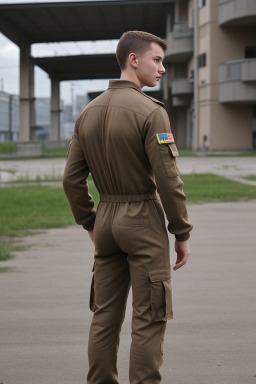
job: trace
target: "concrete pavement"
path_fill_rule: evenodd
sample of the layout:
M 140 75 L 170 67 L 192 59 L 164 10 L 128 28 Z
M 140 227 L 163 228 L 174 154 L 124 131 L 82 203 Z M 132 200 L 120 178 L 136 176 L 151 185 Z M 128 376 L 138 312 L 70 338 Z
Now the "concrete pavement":
M 195 225 L 191 238 L 191 254 L 188 264 L 178 271 L 172 272 L 174 311 L 174 319 L 168 322 L 164 348 L 164 362 L 162 368 L 163 384 L 256 384 L 256 357 L 255 353 L 256 339 L 256 308 L 255 301 L 256 281 L 255 277 L 256 263 L 255 221 L 256 201 L 249 202 L 217 203 L 189 206 L 189 214 Z M 0 274 L 0 337 L 1 341 L 0 364 L 0 384 L 85 384 L 87 368 L 87 342 L 91 314 L 88 308 L 90 282 L 93 259 L 93 247 L 86 232 L 79 225 L 63 229 L 51 229 L 23 239 L 23 244 L 34 244 L 30 249 L 17 253 L 15 258 L 0 265 L 12 267 L 11 271 Z M 131 296 L 122 332 L 118 363 L 120 384 L 128 384 L 128 376 L 131 312 Z M 173 237 L 171 237 L 171 260 L 174 265 Z
M 180 157 L 177 159 L 178 165 L 182 174 L 199 173 L 211 173 L 230 178 L 241 179 L 237 181 L 242 181 L 241 177 L 251 174 L 256 175 L 256 156 L 244 157 L 235 156 L 233 157 Z M 35 180 L 39 175 L 42 179 L 45 177 L 61 177 L 63 173 L 65 162 L 64 158 L 57 158 L 53 159 L 44 159 L 22 160 L 11 160 L 7 161 L 3 160 L 0 161 L 0 183 L 3 182 L 14 181 L 20 178 L 24 180 Z M 246 183 L 256 185 L 255 182 L 246 181 Z

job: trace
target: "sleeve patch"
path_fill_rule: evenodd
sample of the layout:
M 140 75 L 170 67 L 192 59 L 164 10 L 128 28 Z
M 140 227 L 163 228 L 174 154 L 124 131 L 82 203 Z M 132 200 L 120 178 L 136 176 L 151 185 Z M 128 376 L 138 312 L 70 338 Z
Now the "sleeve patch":
M 156 134 L 157 138 L 159 144 L 172 143 L 174 143 L 174 138 L 172 133 L 158 133 L 160 134 Z

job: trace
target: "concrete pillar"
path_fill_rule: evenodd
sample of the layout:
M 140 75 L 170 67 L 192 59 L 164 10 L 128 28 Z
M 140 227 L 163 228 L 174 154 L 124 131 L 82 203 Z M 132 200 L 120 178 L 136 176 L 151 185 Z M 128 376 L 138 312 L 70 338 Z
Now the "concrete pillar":
M 52 78 L 51 81 L 51 126 L 50 137 L 50 141 L 59 141 L 60 139 L 60 111 L 61 113 L 60 104 L 60 84 L 59 80 Z
M 60 104 L 60 89 L 59 80 L 52 78 L 51 81 L 51 124 L 50 137 L 50 141 L 59 141 L 60 139 L 60 111 L 61 113 Z
M 31 126 L 35 125 L 34 94 L 34 66 L 31 59 L 31 45 L 25 41 L 21 43 L 20 52 L 20 128 L 19 141 L 23 142 L 31 140 Z

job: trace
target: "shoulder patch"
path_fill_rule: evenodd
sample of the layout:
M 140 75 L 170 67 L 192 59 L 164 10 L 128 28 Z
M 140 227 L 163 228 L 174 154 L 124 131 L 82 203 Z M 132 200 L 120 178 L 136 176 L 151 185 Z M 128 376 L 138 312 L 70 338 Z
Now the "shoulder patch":
M 158 133 L 160 134 L 156 134 L 157 139 L 159 144 L 172 143 L 174 143 L 174 138 L 172 133 Z

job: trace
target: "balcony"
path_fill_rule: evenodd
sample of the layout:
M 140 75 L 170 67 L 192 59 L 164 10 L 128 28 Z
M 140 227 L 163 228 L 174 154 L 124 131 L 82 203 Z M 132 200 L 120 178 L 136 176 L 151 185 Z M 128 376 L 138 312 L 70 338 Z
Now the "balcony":
M 256 0 L 219 0 L 219 26 L 244 26 L 255 25 L 256 21 Z
M 242 59 L 240 60 L 232 61 L 224 63 L 219 66 L 219 101 L 222 103 L 256 103 L 256 59 Z
M 165 58 L 167 62 L 183 62 L 188 60 L 192 56 L 193 52 L 193 29 L 189 28 L 187 22 L 178 22 L 180 23 L 175 23 L 173 27 L 173 31 L 167 35 L 168 48 L 165 54 Z
M 171 85 L 172 103 L 173 106 L 184 106 L 189 105 L 191 101 L 191 97 L 193 93 L 193 85 L 194 83 L 189 81 L 188 78 L 178 78 L 173 81 Z
M 193 82 L 191 82 L 187 79 L 189 78 L 176 78 L 172 83 L 172 95 L 183 95 L 192 94 L 193 92 Z

